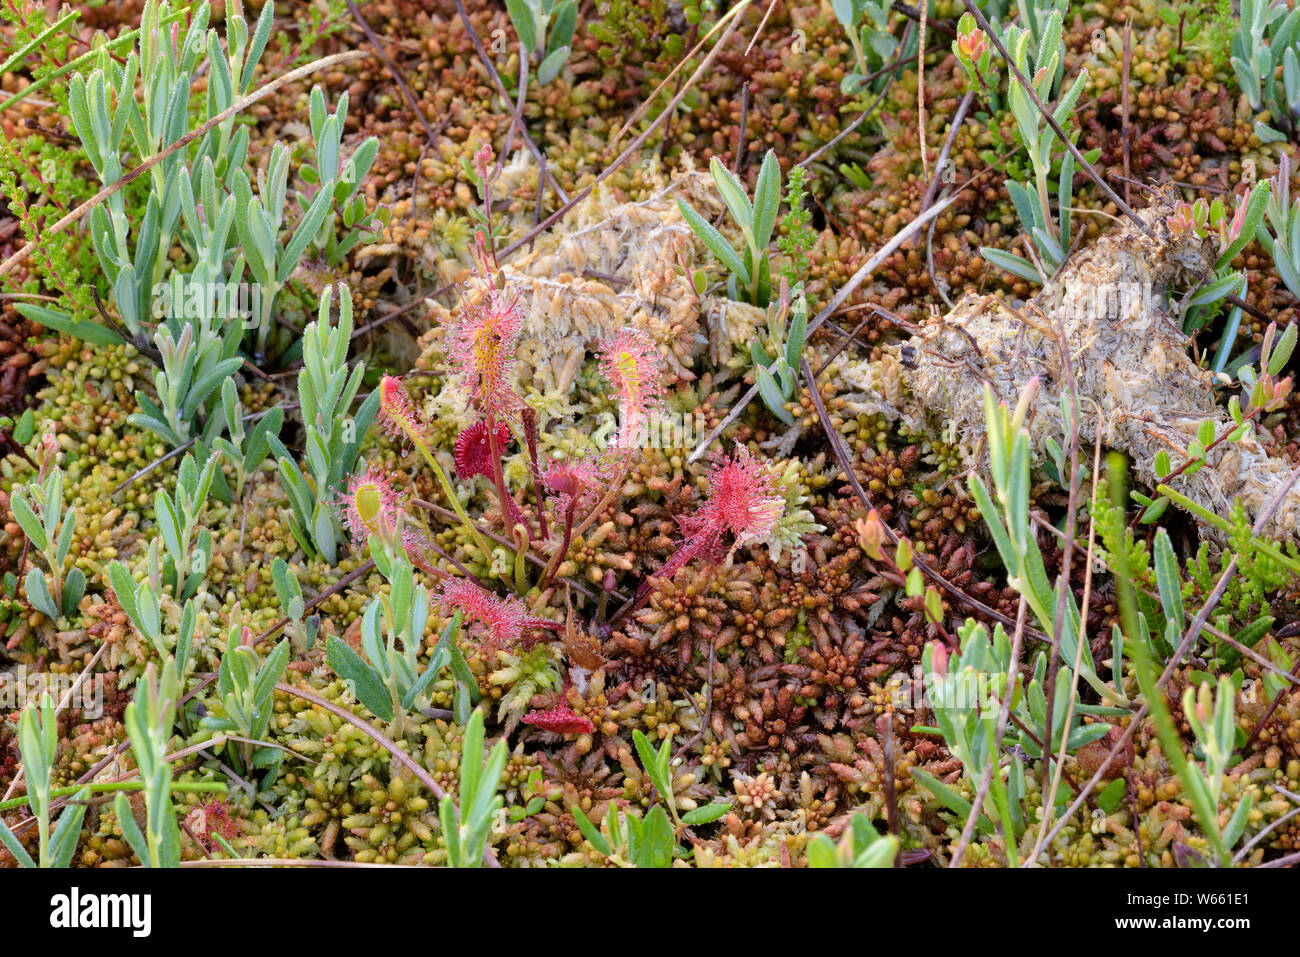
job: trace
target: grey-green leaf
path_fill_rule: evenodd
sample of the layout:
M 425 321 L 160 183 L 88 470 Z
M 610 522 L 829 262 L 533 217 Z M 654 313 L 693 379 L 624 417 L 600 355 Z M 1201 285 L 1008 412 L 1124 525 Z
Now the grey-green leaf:
M 756 246 L 761 251 L 766 249 L 775 226 L 780 204 L 781 180 L 780 167 L 773 150 L 769 150 L 763 160 L 756 182 L 753 211 L 754 221 L 753 232 Z
M 688 812 L 682 816 L 682 822 L 691 826 L 696 826 L 716 821 L 729 811 L 731 807 L 730 801 L 715 801 Z
M 371 713 L 385 721 L 391 721 L 394 716 L 391 699 L 375 671 L 343 641 L 331 635 L 327 644 L 327 662 L 340 678 L 350 683 L 357 698 Z
M 690 205 L 679 199 L 678 207 L 688 224 L 710 251 L 738 278 L 741 285 L 750 285 L 750 274 L 742 259 L 728 241 Z

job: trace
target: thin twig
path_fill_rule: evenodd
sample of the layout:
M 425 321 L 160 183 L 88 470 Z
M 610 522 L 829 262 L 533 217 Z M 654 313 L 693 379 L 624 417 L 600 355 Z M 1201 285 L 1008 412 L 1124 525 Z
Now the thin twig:
M 1235 865 L 1245 858 L 1248 852 L 1268 834 L 1280 826 L 1300 812 L 1300 806 L 1292 808 L 1288 813 L 1273 821 L 1259 832 L 1236 853 L 1230 862 Z M 1267 782 L 1270 787 L 1296 802 L 1300 802 L 1300 796 L 1282 787 L 1271 782 Z
M 922 212 L 894 236 L 861 266 L 820 311 L 807 327 L 807 339 L 811 336 L 880 265 L 901 246 L 910 239 L 931 219 L 935 217 L 954 202 L 957 193 Z M 688 459 L 687 464 L 692 464 L 702 458 L 709 447 L 739 416 L 758 393 L 759 388 L 756 383 L 732 406 L 727 415 L 694 450 Z
M 1029 860 L 1036 860 L 1041 851 L 1064 769 L 1064 764 L 1068 749 L 1069 730 L 1074 719 L 1083 649 L 1087 641 L 1086 626 L 1092 590 L 1096 525 L 1096 499 L 1099 487 L 1095 479 L 1100 470 L 1101 442 L 1095 442 L 1092 471 L 1093 479 L 1093 506 L 1089 510 L 1088 543 L 1085 555 L 1085 580 L 1080 612 L 1080 625 L 1072 668 L 1070 695 L 1064 720 L 1061 747 L 1057 755 L 1050 788 L 1044 792 L 1042 819 L 1039 834 Z M 1069 377 L 1071 395 L 1075 398 L 1071 403 L 1071 437 L 1072 441 L 1070 494 L 1071 508 L 1075 505 L 1079 485 L 1078 454 L 1079 432 L 1076 381 L 1071 371 Z M 1069 561 L 1065 560 L 1061 576 L 1063 597 L 1069 589 Z M 1044 728 L 1051 728 L 1052 700 L 1049 696 Z M 1073 514 L 1067 522 L 1069 540 L 1073 540 L 1073 531 L 1076 527 Z M 1102 412 L 1097 407 L 1097 435 L 1103 433 Z M 1065 549 L 1066 557 L 1073 554 L 1074 549 Z M 1055 677 L 1048 677 L 1053 686 Z M 1062 610 L 1058 603 L 1058 616 Z M 1069 350 L 1062 348 L 1063 355 Z
M 413 499 L 413 504 L 439 515 L 444 518 L 459 524 L 459 519 L 454 512 L 435 503 L 418 499 Z M 514 543 L 486 528 L 476 524 L 477 530 L 497 543 L 514 551 L 516 547 Z M 596 601 L 598 596 L 579 580 L 571 578 L 561 578 L 590 600 Z M 530 549 L 524 554 L 528 561 L 540 568 L 545 568 L 547 563 Z M 609 593 L 619 600 L 624 600 L 624 596 L 616 591 Z
M 465 27 L 470 40 L 504 102 L 508 110 L 515 114 L 515 106 L 495 66 L 478 36 L 462 0 L 455 0 L 458 13 Z M 548 183 L 554 189 L 562 204 L 570 202 L 564 191 L 549 173 L 544 155 L 533 140 L 521 115 L 516 115 L 514 118 L 529 150 L 538 164 L 540 172 L 539 190 Z
M 1242 749 L 1242 753 L 1248 752 L 1288 692 L 1288 688 L 1282 687 L 1272 700 L 1267 710 L 1255 726 Z M 1294 684 L 1300 672 L 1300 660 L 1299 658 L 1287 674 Z
M 1069 422 L 1063 423 L 1069 432 L 1069 475 L 1065 538 L 1073 542 L 1077 528 L 1078 502 L 1080 485 L 1079 460 L 1079 402 L 1076 379 L 1063 319 L 1058 316 L 1057 343 L 1061 358 L 1065 390 L 1069 398 Z M 1065 549 L 1063 553 L 1059 587 L 1053 618 L 1052 641 L 1044 684 L 1045 696 L 1045 741 L 1044 756 L 1051 753 L 1051 728 L 1055 727 L 1054 714 L 1058 704 L 1055 699 L 1056 680 L 1060 664 L 1060 653 L 1068 606 L 1073 600 L 1071 585 L 1073 549 Z M 1083 646 L 1086 641 L 1084 620 L 1081 616 L 1079 631 L 1075 634 L 1076 646 L 1072 677 L 1070 707 L 1072 713 Z M 1052 761 L 1042 761 L 1040 785 L 1043 796 L 1044 820 L 1053 806 L 1048 800 L 1049 789 L 1054 795 L 1056 786 L 1051 780 Z M 1094 445 L 1094 477 L 1099 466 L 1100 443 Z M 1068 739 L 1068 727 L 1073 714 L 1067 714 L 1064 734 Z M 1093 547 L 1094 540 L 1090 521 L 1089 550 Z M 1097 431 L 1100 436 L 1102 427 L 1099 419 Z M 1097 485 L 1094 481 L 1094 499 Z
M 346 709 L 309 691 L 280 682 L 275 685 L 276 690 L 309 702 L 330 712 L 346 721 L 364 733 L 387 751 L 399 763 L 408 770 L 440 801 L 447 796 L 446 792 L 426 770 L 395 743 L 371 725 Z M 483 854 L 484 863 L 491 867 L 500 867 L 491 845 L 486 845 Z
M 994 741 L 994 751 L 982 777 L 956 849 L 948 867 L 954 868 L 958 867 L 979 820 L 981 809 L 992 782 L 993 774 L 1000 771 L 1001 764 L 999 748 L 1008 720 L 1017 677 L 1028 606 L 1025 595 L 1021 592 L 1007 675 L 1007 689 L 1000 706 Z M 1015 840 L 1014 834 L 1007 834 L 1003 837 L 1008 843 L 1008 860 L 1011 856 L 1011 845 Z
M 890 834 L 897 838 L 901 832 L 898 810 L 896 779 L 895 739 L 892 722 L 893 714 L 883 714 L 876 721 L 878 736 L 882 739 L 884 792 L 887 826 Z M 902 847 L 900 841 L 899 850 L 895 858 L 894 867 L 902 867 Z
M 1131 191 L 1130 149 L 1131 131 L 1130 108 L 1131 33 L 1131 20 L 1126 20 L 1123 37 L 1122 80 L 1121 87 L 1121 118 L 1122 122 L 1121 139 L 1124 176 L 1124 193 L 1126 202 L 1130 199 Z
M 928 15 L 928 0 L 920 4 L 918 55 L 917 56 L 917 96 L 918 114 L 917 119 L 922 175 L 929 179 L 929 162 L 927 154 L 927 113 L 925 103 L 925 63 Z
M 964 95 L 951 122 L 932 177 L 922 204 L 922 209 L 928 208 L 934 197 L 947 165 L 949 155 L 957 134 L 974 99 L 975 92 L 971 90 Z M 927 228 L 926 241 L 926 254 L 927 270 L 932 286 L 951 310 L 953 305 L 945 290 L 939 283 L 935 275 L 933 252 L 933 236 L 938 220 L 931 220 Z
M 739 16 L 753 0 L 743 0 L 739 4 L 726 12 L 664 78 L 623 123 L 610 142 L 611 147 L 616 145 L 633 125 L 649 110 L 664 88 L 703 48 L 720 28 L 726 27 L 711 51 L 709 59 L 721 49 L 739 22 Z M 683 88 L 679 88 L 677 94 L 651 126 L 673 111 L 679 101 L 702 74 L 701 70 L 697 69 Z
M 913 21 L 919 21 L 923 15 L 921 10 L 898 0 L 894 0 L 891 9 L 900 13 Z M 958 36 L 957 30 L 949 24 L 942 21 L 928 23 L 929 28 L 943 34 L 952 40 Z
M 333 585 L 319 593 L 304 606 L 303 616 L 333 595 L 338 593 L 363 575 L 367 573 L 375 567 L 374 559 L 367 559 L 364 563 L 343 577 Z M 281 619 L 256 637 L 252 643 L 255 645 L 273 636 L 290 623 L 291 619 L 286 617 Z
M 73 695 L 80 686 L 108 648 L 108 643 L 102 643 L 100 647 L 88 661 L 74 682 L 61 697 L 55 708 L 55 716 L 66 707 Z M 9 785 L 0 803 L 10 799 L 18 785 L 23 778 L 25 767 L 20 764 Z
M 833 428 L 807 358 L 803 357 L 801 361 L 801 369 L 816 411 L 831 448 L 832 453 L 853 490 L 865 507 L 871 510 L 874 506 L 853 469 L 851 461 L 842 443 L 839 433 Z M 986 616 L 1013 627 L 1017 622 L 956 587 L 919 555 L 914 557 L 914 562 L 924 575 L 949 594 Z M 897 544 L 898 536 L 888 525 L 884 525 L 885 534 L 892 544 Z M 1028 633 L 1041 640 L 1049 640 L 1044 634 L 1028 628 Z
M 379 58 L 383 61 L 393 75 L 412 111 L 426 130 L 428 145 L 434 145 L 439 137 L 423 112 L 402 71 L 383 49 L 379 38 L 374 32 L 356 5 L 353 0 L 344 0 L 355 20 L 367 37 Z

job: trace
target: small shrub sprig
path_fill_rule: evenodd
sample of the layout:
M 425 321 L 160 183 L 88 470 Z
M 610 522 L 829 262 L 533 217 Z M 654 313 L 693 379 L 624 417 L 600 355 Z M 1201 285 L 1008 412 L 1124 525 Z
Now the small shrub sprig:
M 496 813 L 503 807 L 503 799 L 496 791 L 505 766 L 508 750 L 505 738 L 498 740 L 488 755 L 484 756 L 484 733 L 482 711 L 475 710 L 466 724 L 462 744 L 458 808 L 449 793 L 442 798 L 439 808 L 443 839 L 446 846 L 448 866 L 479 868 Z
M 1031 184 L 1008 180 L 1007 188 L 1036 262 L 987 246 L 980 250 L 985 259 L 1019 277 L 1035 283 L 1046 281 L 1063 263 L 1070 248 L 1070 219 L 1073 197 L 1074 159 L 1042 116 L 1015 74 L 1008 79 L 1007 103 L 1016 122 L 1019 138 L 1029 157 L 1033 178 Z M 1033 19 L 1029 27 L 1007 25 L 1001 36 L 1021 75 L 1031 78 L 1035 93 L 1044 104 L 1050 101 L 1063 69 L 1062 10 L 1053 8 L 1044 20 Z M 969 78 L 989 94 L 992 109 L 997 113 L 1002 102 L 991 94 L 997 83 L 991 60 L 990 43 L 968 12 L 960 19 L 953 49 Z M 1087 70 L 1083 70 L 1061 97 L 1051 114 L 1061 129 L 1073 139 L 1073 110 L 1088 80 Z M 1051 173 L 1059 168 L 1056 186 L 1056 215 L 1052 212 Z M 1100 151 L 1085 156 L 1094 162 Z
M 284 754 L 283 749 L 259 744 L 267 735 L 273 712 L 273 696 L 275 685 L 282 677 L 290 657 L 290 640 L 282 639 L 264 660 L 249 644 L 252 636 L 237 619 L 228 630 L 225 651 L 219 664 L 216 688 L 216 699 L 211 710 L 200 722 L 203 727 L 228 736 L 225 751 L 237 768 L 246 773 L 253 770 L 264 770 L 262 785 L 268 788 L 277 776 Z
M 114 559 L 108 566 L 108 580 L 120 605 L 137 631 L 153 648 L 161 659 L 174 658 L 181 676 L 185 674 L 196 632 L 198 601 L 187 597 L 182 606 L 179 626 L 173 637 L 170 625 L 165 619 L 161 601 L 164 587 L 163 564 L 160 557 L 159 540 L 155 539 L 150 544 L 147 554 L 145 580 L 137 582 L 123 563 Z
M 1283 151 L 1278 159 L 1278 168 L 1275 176 L 1267 183 L 1270 187 L 1265 208 L 1265 218 L 1261 221 L 1255 218 L 1253 235 L 1271 255 L 1280 277 L 1293 295 L 1300 296 L 1300 197 L 1292 201 L 1290 187 L 1291 163 L 1288 152 Z
M 771 345 L 774 355 L 769 353 L 763 342 L 756 338 L 750 342 L 750 352 L 760 396 L 768 409 L 787 425 L 794 425 L 794 417 L 784 406 L 794 398 L 798 383 L 798 369 L 806 339 L 808 322 L 808 305 L 800 285 L 791 291 L 785 277 L 781 276 L 779 301 L 768 307 L 767 345 Z
M 1237 395 L 1229 397 L 1228 410 L 1233 424 L 1220 428 L 1215 419 L 1206 419 L 1198 425 L 1197 433 L 1184 450 L 1182 463 L 1174 468 L 1170 455 L 1163 450 L 1157 454 L 1154 466 L 1159 482 L 1155 499 L 1133 490 L 1130 494 L 1142 507 L 1134 518 L 1134 524 L 1155 522 L 1172 500 L 1227 531 L 1226 521 L 1193 502 L 1185 496 L 1169 487 L 1169 483 L 1180 476 L 1194 474 L 1207 464 L 1207 455 L 1219 446 L 1245 440 L 1251 435 L 1254 423 L 1262 416 L 1281 407 L 1293 389 L 1292 377 L 1278 378 L 1294 351 L 1297 340 L 1297 329 L 1294 323 L 1289 324 L 1279 338 L 1275 322 L 1270 324 L 1264 335 L 1258 369 L 1247 364 L 1237 368 L 1237 379 L 1243 390 L 1245 402 Z
M 844 77 L 840 85 L 841 92 L 851 96 L 868 86 L 878 93 L 893 79 L 888 74 L 880 75 L 873 82 L 871 78 L 897 59 L 901 62 L 910 62 L 915 59 L 920 35 L 910 31 L 905 37 L 905 46 L 900 49 L 900 44 L 891 31 L 889 22 L 891 7 L 888 3 L 869 0 L 832 0 L 832 11 L 850 42 L 855 60 L 855 68 Z
M 245 416 L 233 380 L 228 379 L 222 383 L 220 398 L 220 417 L 214 416 L 209 422 L 209 432 L 215 424 L 218 434 L 212 438 L 212 446 L 225 457 L 232 467 L 235 485 L 232 494 L 234 502 L 242 503 L 245 483 L 271 452 L 270 437 L 279 435 L 284 419 L 284 410 L 278 404 L 255 416 Z M 255 419 L 251 429 L 247 427 L 250 419 Z
M 1275 183 L 1262 182 L 1255 185 L 1239 203 L 1232 215 L 1228 215 L 1225 203 L 1220 196 L 1208 205 L 1203 199 L 1191 204 L 1180 204 L 1173 215 L 1165 220 L 1174 235 L 1192 233 L 1203 237 L 1217 231 L 1220 243 L 1220 252 L 1212 276 L 1200 286 L 1189 291 L 1178 305 L 1183 316 L 1182 331 L 1192 334 L 1205 327 L 1219 310 L 1221 301 L 1234 292 L 1238 298 L 1246 296 L 1247 279 L 1244 273 L 1230 268 L 1232 262 L 1253 238 L 1260 235 L 1265 246 L 1284 261 L 1289 259 L 1284 247 L 1274 247 L 1267 230 L 1263 225 L 1265 216 L 1276 205 L 1272 200 Z M 1222 373 L 1229 364 L 1231 347 L 1236 340 L 1241 318 L 1241 306 L 1234 306 L 1229 315 L 1210 367 L 1215 374 Z M 1279 263 L 1279 273 L 1285 268 Z
M 818 235 L 811 226 L 812 214 L 804 205 L 808 197 L 807 184 L 808 172 L 803 166 L 794 165 L 786 178 L 784 202 L 788 212 L 780 219 L 776 241 L 777 248 L 787 257 L 787 263 L 782 272 L 791 288 L 796 286 L 809 269 L 810 261 L 807 254 L 815 245 Z
M 148 665 L 133 701 L 127 706 L 124 719 L 133 757 L 139 770 L 145 798 L 145 827 L 143 833 L 135 820 L 127 795 L 119 793 L 115 798 L 114 811 L 126 842 L 144 866 L 179 868 L 181 849 L 177 815 L 171 799 L 173 770 L 168 754 L 182 683 L 175 661 L 169 659 L 164 665 L 160 676 L 153 663 Z
M 1239 22 L 1230 42 L 1230 62 L 1239 86 L 1256 115 L 1268 111 L 1270 123 L 1265 124 L 1261 118 L 1254 125 L 1256 136 L 1264 143 L 1284 141 L 1295 132 L 1300 116 L 1300 11 L 1265 0 L 1241 0 Z M 1282 68 L 1281 84 L 1277 78 L 1278 66 Z
M 347 643 L 332 635 L 327 644 L 327 659 L 334 672 L 349 682 L 357 699 L 377 717 L 390 723 L 390 734 L 400 737 L 403 713 L 427 707 L 431 683 L 451 660 L 460 630 L 461 617 L 458 611 L 443 632 L 422 674 L 419 670 L 418 657 L 431 607 L 429 592 L 423 585 L 416 586 L 412 564 L 393 545 L 372 539 L 370 552 L 378 569 L 389 583 L 389 593 L 371 600 L 361 618 L 361 645 L 366 658 L 359 656 Z
M 64 473 L 58 463 L 59 447 L 52 435 L 46 435 L 37 452 L 38 475 L 33 482 L 15 489 L 10 500 L 13 514 L 31 544 L 43 557 L 49 570 L 48 577 L 37 568 L 31 568 L 24 581 L 25 592 L 31 605 L 53 621 L 72 615 L 86 590 L 86 576 L 78 566 L 64 572 L 75 531 L 77 509 L 65 507 L 63 499 Z
M 1079 605 L 1067 582 L 1059 580 L 1052 586 L 1029 518 L 1030 438 L 1024 422 L 1039 382 L 1035 377 L 1025 388 L 1013 413 L 1004 402 L 997 401 L 990 387 L 985 389 L 985 412 L 990 469 L 996 500 L 980 476 L 970 475 L 968 486 L 1006 568 L 1009 585 L 1023 596 L 1044 634 L 1060 635 L 1061 657 L 1067 669 L 1078 659 L 1080 676 L 1103 698 L 1123 707 L 1128 702 L 1118 688 L 1106 684 L 1097 674 L 1088 641 L 1082 639 Z M 1057 609 L 1064 607 L 1064 613 L 1058 619 Z M 1063 409 L 1063 417 L 1068 421 L 1068 409 Z
M 238 351 L 245 346 L 255 359 L 280 358 L 297 338 L 273 321 L 280 295 L 309 249 L 336 266 L 357 243 L 372 237 L 386 224 L 384 212 L 368 213 L 359 187 L 378 153 L 378 140 L 371 136 L 347 156 L 340 147 L 348 103 L 346 93 L 330 114 L 319 86 L 311 92 L 309 113 L 315 161 L 300 170 L 307 188 L 297 196 L 303 211 L 291 229 L 286 228 L 291 150 L 283 143 L 274 143 L 266 168 L 256 173 L 257 192 L 246 170 L 250 130 L 232 115 L 149 170 L 143 219 L 134 218 L 120 190 L 90 212 L 90 235 L 120 319 L 76 320 L 52 308 L 25 303 L 20 310 L 33 320 L 101 345 L 130 341 L 158 359 L 153 382 L 157 401 L 142 391 L 133 421 L 175 448 L 195 437 L 219 387 L 243 365 Z M 224 49 L 215 30 L 207 29 L 210 10 L 206 0 L 195 8 L 184 36 L 174 22 L 169 4 L 147 0 L 136 46 L 121 65 L 102 48 L 89 75 L 76 74 L 69 89 L 69 120 L 101 182 L 110 186 L 124 175 L 123 155 L 142 163 L 229 108 L 248 93 L 274 21 L 274 4 L 266 3 L 251 35 L 246 21 L 237 12 L 228 19 Z M 208 75 L 207 96 L 195 103 L 190 82 L 202 72 Z M 174 262 L 169 253 L 178 244 L 186 255 Z
M 752 203 L 739 179 L 714 156 L 710 163 L 710 172 L 721 197 L 744 240 L 743 256 L 697 211 L 688 203 L 679 199 L 677 205 L 688 224 L 704 244 L 729 270 L 727 289 L 729 297 L 763 307 L 771 300 L 771 266 L 767 249 L 776 225 L 781 198 L 781 171 L 774 152 L 769 150 L 762 161 Z
M 1159 662 L 1183 642 L 1184 612 L 1181 590 L 1182 577 L 1167 532 L 1161 528 L 1155 535 L 1154 564 L 1161 611 L 1164 617 L 1163 634 L 1154 630 L 1146 612 L 1139 610 L 1135 575 L 1128 547 L 1114 547 L 1108 556 L 1116 581 L 1123 627 L 1115 626 L 1116 665 L 1127 647 L 1142 695 L 1148 707 L 1165 757 L 1182 780 L 1185 792 L 1210 846 L 1216 867 L 1226 865 L 1228 853 L 1243 835 L 1253 806 L 1253 797 L 1246 792 L 1224 826 L 1219 825 L 1219 812 L 1224 774 L 1235 761 L 1238 731 L 1233 714 L 1238 684 L 1231 675 L 1220 675 L 1216 690 L 1208 680 L 1185 689 L 1182 701 L 1184 716 L 1195 737 L 1205 770 L 1188 758 L 1159 683 Z M 1117 514 L 1124 498 L 1125 468 L 1122 458 L 1113 454 L 1110 458 L 1112 504 Z M 1118 538 L 1113 529 L 1108 537 L 1113 542 Z
M 201 468 L 192 452 L 183 458 L 179 468 L 173 495 L 160 488 L 155 495 L 156 522 L 166 553 L 162 568 L 162 579 L 179 601 L 194 594 L 205 575 L 211 560 L 213 548 L 212 532 L 203 521 L 204 512 L 220 462 L 220 455 L 209 455 Z
M 602 826 L 598 829 L 580 807 L 573 805 L 570 809 L 582 834 L 597 852 L 617 866 L 639 868 L 667 868 L 681 852 L 677 842 L 679 832 L 688 827 L 699 826 L 718 820 L 731 809 L 730 800 L 716 800 L 678 815 L 672 767 L 672 738 L 671 734 L 656 748 L 640 729 L 634 729 L 633 738 L 638 757 L 655 790 L 658 801 L 641 817 L 619 807 L 618 801 L 610 801 Z
M 368 395 L 353 416 L 348 414 L 359 390 L 365 370 L 363 361 L 348 366 L 347 355 L 353 327 L 352 297 L 346 286 L 340 284 L 338 323 L 330 323 L 333 286 L 327 286 L 321 295 L 317 320 L 306 327 L 303 336 L 303 368 L 298 377 L 299 402 L 306 435 L 304 460 L 307 474 L 282 443 L 269 429 L 263 435 L 276 456 L 282 484 L 289 498 L 291 511 L 290 528 L 304 552 L 336 564 L 344 534 L 333 502 L 356 466 L 361 440 L 380 407 L 382 388 Z
M 572 42 L 577 24 L 578 0 L 506 0 L 507 11 L 514 26 L 522 48 L 533 62 L 538 64 L 536 73 L 539 85 L 546 86 L 557 77 L 570 56 Z
M 58 754 L 57 712 L 54 703 L 49 694 L 43 694 L 39 707 L 29 706 L 19 718 L 18 731 L 19 752 L 23 763 L 27 795 L 26 802 L 37 823 L 39 856 L 34 860 L 10 828 L 0 818 L 0 840 L 23 868 L 66 868 L 71 865 L 87 806 L 87 788 L 78 790 L 72 801 L 59 816 L 57 824 L 51 833 L 51 777 Z

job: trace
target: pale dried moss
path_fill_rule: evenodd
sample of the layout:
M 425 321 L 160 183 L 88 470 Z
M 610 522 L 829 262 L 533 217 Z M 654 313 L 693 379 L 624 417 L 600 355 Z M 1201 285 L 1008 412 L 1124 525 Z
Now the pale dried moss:
M 957 443 L 969 467 L 986 469 L 983 397 L 986 383 L 1012 407 L 1032 376 L 1040 380 L 1028 422 L 1032 444 L 1042 462 L 1048 438 L 1064 442 L 1060 398 L 1067 375 L 1064 342 L 1081 401 L 1081 439 L 1128 453 L 1136 478 L 1151 488 L 1156 484 L 1155 459 L 1165 449 L 1175 467 L 1185 461 L 1184 452 L 1204 419 L 1213 420 L 1220 435 L 1231 422 L 1212 394 L 1212 377 L 1189 358 L 1187 340 L 1159 296 L 1100 299 L 1097 290 L 1163 290 L 1194 285 L 1210 274 L 1216 255 L 1216 240 L 1174 235 L 1165 222 L 1170 210 L 1159 202 L 1137 215 L 1152 231 L 1148 237 L 1127 221 L 1069 259 L 1058 277 L 1022 308 L 1013 308 L 994 297 L 967 296 L 949 313 L 880 362 L 854 371 L 858 382 L 873 384 L 884 412 L 913 426 L 939 427 Z M 1253 436 L 1211 451 L 1208 465 L 1194 474 L 1176 477 L 1170 485 L 1218 514 L 1226 514 L 1232 501 L 1239 498 L 1252 516 L 1258 513 L 1291 471 L 1283 460 L 1272 458 Z M 1294 534 L 1300 514 L 1300 492 L 1293 490 L 1284 500 L 1270 527 L 1277 534 Z
M 660 346 L 668 374 L 679 381 L 693 381 L 692 364 L 707 347 L 712 363 L 723 366 L 737 348 L 743 348 L 765 318 L 762 309 L 696 294 L 686 273 L 714 264 L 681 216 L 676 201 L 681 198 L 712 218 L 723 209 L 715 187 L 707 174 L 687 169 L 674 175 L 644 201 L 624 202 L 613 189 L 600 187 L 536 239 L 531 249 L 525 248 L 502 264 L 503 276 L 524 317 L 518 353 L 525 382 L 537 375 L 549 390 L 568 391 L 584 355 L 602 339 L 628 327 L 646 330 Z M 457 305 L 429 301 L 433 329 L 420 343 L 424 351 L 439 344 L 441 333 Z M 523 168 L 516 162 L 507 164 L 494 188 L 508 194 L 512 177 L 523 176 Z M 462 292 L 473 295 L 473 287 L 466 284 Z

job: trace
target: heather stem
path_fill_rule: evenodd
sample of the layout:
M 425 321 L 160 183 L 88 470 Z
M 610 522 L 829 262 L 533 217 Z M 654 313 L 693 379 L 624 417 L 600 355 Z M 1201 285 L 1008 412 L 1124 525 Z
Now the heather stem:
M 536 412 L 530 407 L 526 407 L 522 415 L 524 425 L 525 443 L 529 458 L 530 475 L 533 483 L 537 505 L 540 538 L 545 541 L 549 536 L 545 507 L 546 497 L 538 457 Z
M 493 481 L 496 488 L 502 520 L 509 535 L 521 550 L 531 543 L 531 531 L 525 518 L 519 510 L 505 484 L 501 459 L 502 452 L 498 444 L 496 432 L 496 419 L 489 411 L 486 416 L 487 433 Z M 517 536 L 516 524 L 523 524 L 526 536 Z
M 571 500 L 570 504 L 565 513 L 565 523 L 563 536 L 561 544 L 549 559 L 540 579 L 540 587 L 543 591 L 554 578 L 559 566 L 566 556 L 573 537 L 573 524 L 576 508 L 576 498 Z

